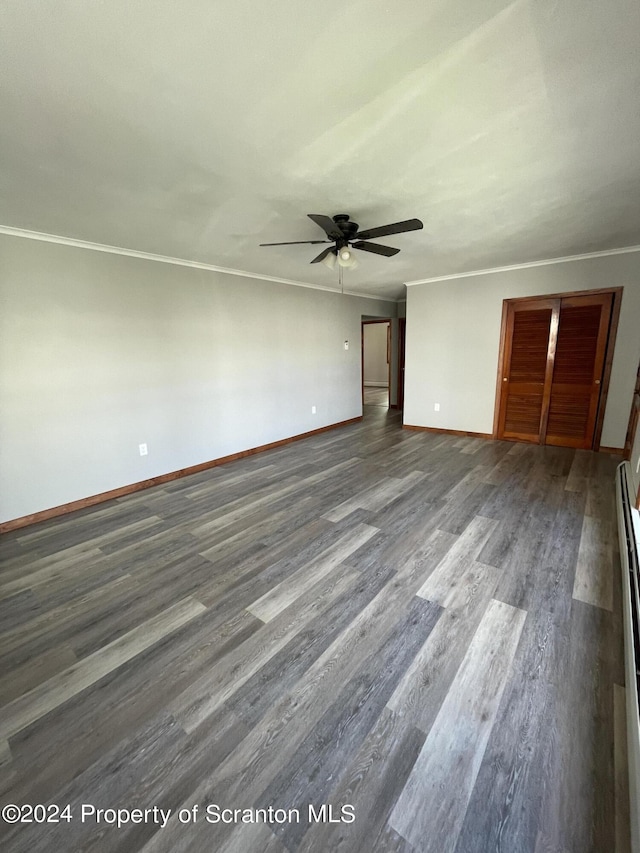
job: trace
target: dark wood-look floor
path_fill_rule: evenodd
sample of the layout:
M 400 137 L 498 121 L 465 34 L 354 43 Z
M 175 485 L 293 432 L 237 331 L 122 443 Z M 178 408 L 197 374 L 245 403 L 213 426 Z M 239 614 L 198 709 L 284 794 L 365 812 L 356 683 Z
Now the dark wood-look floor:
M 389 389 L 386 387 L 373 386 L 364 384 L 364 404 L 368 406 L 381 406 L 387 408 L 389 407 Z
M 578 451 L 403 431 L 397 414 L 371 406 L 362 422 L 3 537 L 1 541 L 0 762 L 2 803 L 70 804 L 71 822 L 9 826 L 0 823 L 4 851 L 236 851 L 242 853 L 297 851 L 433 851 L 437 853 L 624 853 L 628 851 L 622 650 L 619 577 L 614 531 L 613 457 Z M 231 808 L 297 809 L 285 823 L 209 824 L 205 810 L 209 803 Z M 83 803 L 101 808 L 172 810 L 165 828 L 151 821 L 116 827 L 81 811 Z M 333 820 L 355 814 L 354 822 L 309 822 L 309 806 L 333 805 Z

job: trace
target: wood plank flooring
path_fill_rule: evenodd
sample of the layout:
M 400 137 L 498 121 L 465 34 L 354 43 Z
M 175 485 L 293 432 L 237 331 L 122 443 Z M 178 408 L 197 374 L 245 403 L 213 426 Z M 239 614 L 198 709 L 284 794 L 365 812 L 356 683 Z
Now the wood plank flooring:
M 382 406 L 388 409 L 389 405 L 389 389 L 386 387 L 373 386 L 364 384 L 364 404 L 369 405 Z
M 364 421 L 2 537 L 0 541 L 0 804 L 69 805 L 69 821 L 0 823 L 0 848 L 9 853 L 48 851 L 299 853 L 400 853 L 629 853 L 619 559 L 614 531 L 614 457 L 584 452 L 401 430 L 399 413 L 367 405 Z M 231 822 L 217 821 L 214 807 L 241 810 Z

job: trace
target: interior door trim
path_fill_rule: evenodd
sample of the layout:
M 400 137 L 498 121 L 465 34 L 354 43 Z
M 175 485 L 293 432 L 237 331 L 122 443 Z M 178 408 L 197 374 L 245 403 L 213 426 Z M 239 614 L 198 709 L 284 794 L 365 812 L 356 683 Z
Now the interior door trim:
M 609 386 L 623 291 L 623 287 L 616 287 L 577 291 L 511 298 L 503 300 L 500 341 L 496 382 L 496 391 L 492 437 L 498 439 L 503 389 L 503 377 L 506 366 L 509 306 L 513 304 L 535 300 L 567 299 L 572 297 L 591 296 L 603 294 L 612 294 L 611 316 L 607 341 L 601 387 L 592 448 L 595 452 L 600 449 L 601 438 Z

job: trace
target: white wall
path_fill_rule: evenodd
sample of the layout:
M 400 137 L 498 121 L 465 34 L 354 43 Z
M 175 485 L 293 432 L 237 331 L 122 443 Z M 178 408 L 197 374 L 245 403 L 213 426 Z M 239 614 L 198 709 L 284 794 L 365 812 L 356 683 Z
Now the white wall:
M 388 387 L 389 382 L 389 365 L 387 361 L 387 338 L 390 323 L 364 324 L 364 383 Z
M 503 299 L 608 287 L 625 287 L 601 442 L 603 446 L 622 447 L 625 440 L 640 349 L 640 253 L 634 252 L 466 277 L 407 287 L 407 335 L 404 420 L 406 424 L 485 433 L 492 433 L 502 307 Z M 435 401 L 441 404 L 440 412 L 433 411 Z
M 363 314 L 389 317 L 397 311 L 394 303 L 342 295 L 14 237 L 0 236 L 0 521 L 5 521 L 361 415 L 360 321 Z M 139 457 L 138 444 L 146 441 L 150 455 Z

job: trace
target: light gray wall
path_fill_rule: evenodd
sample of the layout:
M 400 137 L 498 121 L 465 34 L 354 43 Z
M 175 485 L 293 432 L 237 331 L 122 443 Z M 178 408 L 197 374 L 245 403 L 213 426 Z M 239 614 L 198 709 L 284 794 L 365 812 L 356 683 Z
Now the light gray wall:
M 404 420 L 406 424 L 487 433 L 492 432 L 502 308 L 502 300 L 509 298 L 622 286 L 624 291 L 607 405 L 601 441 L 604 446 L 622 447 L 625 440 L 640 349 L 640 253 L 634 252 L 473 276 L 407 287 L 407 327 Z M 440 402 L 440 412 L 434 412 L 434 402 Z
M 389 382 L 389 365 L 387 361 L 387 338 L 389 323 L 377 323 L 364 325 L 364 383 L 388 386 Z
M 8 520 L 361 415 L 361 317 L 395 314 L 395 304 L 7 236 L 0 237 L 0 521 Z M 138 444 L 146 441 L 150 455 L 140 458 Z

